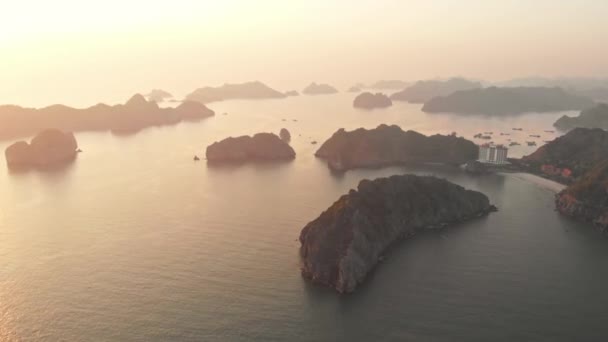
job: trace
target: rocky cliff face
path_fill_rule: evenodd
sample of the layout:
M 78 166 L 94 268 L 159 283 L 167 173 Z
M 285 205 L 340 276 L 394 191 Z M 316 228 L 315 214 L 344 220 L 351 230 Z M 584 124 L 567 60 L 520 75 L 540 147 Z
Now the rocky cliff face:
M 557 193 L 555 202 L 556 208 L 560 213 L 582 221 L 589 222 L 594 224 L 604 231 L 608 231 L 608 159 L 599 163 L 577 181 L 558 194 Z
M 58 130 L 50 129 L 42 132 L 35 136 L 29 144 L 24 141 L 17 142 L 9 146 L 5 151 L 5 155 L 8 167 L 14 168 L 45 167 L 69 161 L 74 159 L 77 153 L 78 146 L 75 138 L 72 133 L 64 133 Z
M 208 161 L 239 162 L 243 161 L 266 160 L 287 160 L 295 158 L 295 151 L 285 142 L 276 135 L 271 133 L 258 133 L 252 137 L 248 136 L 243 136 L 234 138 L 230 137 L 215 143 L 207 147 L 206 156 Z
M 353 106 L 356 108 L 370 109 L 377 108 L 383 108 L 392 106 L 392 102 L 385 94 L 379 93 L 374 94 L 369 92 L 365 92 L 360 94 L 354 99 Z
M 300 235 L 302 264 L 301 268 L 303 276 L 315 282 L 335 289 L 341 293 L 352 292 L 365 278 L 378 262 L 388 247 L 400 239 L 409 237 L 424 229 L 440 228 L 484 215 L 495 209 L 484 194 L 469 190 L 440 178 L 404 175 L 361 181 L 357 189 L 343 196 L 317 218 L 303 228 Z
M 398 126 L 381 125 L 374 129 L 368 130 L 362 128 L 348 132 L 342 129 L 334 133 L 331 138 L 324 142 L 315 155 L 328 161 L 329 166 L 337 170 L 344 170 L 362 167 L 376 167 L 422 162 L 431 162 L 453 164 L 462 164 L 478 158 L 478 147 L 472 142 L 460 137 L 436 135 L 428 137 L 413 131 L 404 131 Z

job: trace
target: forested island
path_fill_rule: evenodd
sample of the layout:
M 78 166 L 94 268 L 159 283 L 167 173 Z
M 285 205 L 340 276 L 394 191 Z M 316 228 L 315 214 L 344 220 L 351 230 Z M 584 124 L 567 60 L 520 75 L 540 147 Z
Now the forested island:
M 327 160 L 330 168 L 338 171 L 342 171 L 355 168 L 378 167 L 411 163 L 441 163 L 459 165 L 478 158 L 478 146 L 472 142 L 461 137 L 440 135 L 426 136 L 414 131 L 404 131 L 396 125 L 389 126 L 381 125 L 374 129 L 366 129 L 362 128 L 352 131 L 338 130 L 326 141 L 320 147 L 315 154 L 317 157 Z
M 467 190 L 460 186 L 436 177 L 408 175 L 398 175 L 374 180 L 362 180 L 356 189 L 341 197 L 317 218 L 306 225 L 300 233 L 300 252 L 302 260 L 301 270 L 303 276 L 319 284 L 330 287 L 341 293 L 348 293 L 354 290 L 383 257 L 388 248 L 399 240 L 410 237 L 423 230 L 442 228 L 482 216 L 496 209 L 485 195 L 479 192 Z

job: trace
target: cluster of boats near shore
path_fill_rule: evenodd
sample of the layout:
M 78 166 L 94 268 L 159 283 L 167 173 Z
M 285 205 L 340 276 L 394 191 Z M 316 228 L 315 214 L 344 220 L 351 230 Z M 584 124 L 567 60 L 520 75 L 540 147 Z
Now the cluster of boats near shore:
M 494 132 L 488 131 L 489 132 L 478 133 L 473 136 L 474 139 L 492 140 Z M 507 138 L 508 146 L 517 146 L 522 145 L 516 141 L 512 141 L 512 138 Z M 537 146 L 537 142 L 534 140 L 526 141 L 527 146 Z M 527 137 L 532 138 L 541 138 L 541 134 L 531 134 Z M 510 136 L 512 133 L 500 132 L 500 136 Z M 554 134 L 556 132 L 552 130 L 544 130 L 544 133 Z M 512 128 L 513 131 L 523 131 L 523 128 Z M 550 140 L 543 140 L 544 144 L 550 142 Z M 494 141 L 489 141 L 489 143 L 494 143 Z

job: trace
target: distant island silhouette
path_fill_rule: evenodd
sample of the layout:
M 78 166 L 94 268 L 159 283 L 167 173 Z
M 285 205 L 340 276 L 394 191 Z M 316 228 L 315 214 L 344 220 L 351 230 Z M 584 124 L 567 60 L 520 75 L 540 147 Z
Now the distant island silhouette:
M 186 100 L 207 103 L 235 99 L 262 99 L 283 98 L 294 95 L 293 93 L 286 94 L 273 89 L 258 81 L 249 82 L 236 84 L 225 84 L 219 87 L 205 87 L 196 89 L 185 97 Z
M 353 101 L 353 105 L 355 108 L 370 109 L 379 108 L 383 108 L 392 106 L 392 101 L 385 94 L 381 93 L 375 93 L 375 94 L 368 92 L 363 92 L 358 95 Z
M 158 103 L 163 102 L 166 100 L 173 98 L 172 94 L 164 90 L 160 89 L 153 89 L 147 94 L 145 94 L 145 96 L 149 101 L 153 101 Z
M 202 104 L 194 102 L 187 101 L 174 108 L 160 108 L 155 101 L 147 101 L 141 94 L 136 94 L 124 104 L 112 105 L 100 104 L 84 109 L 79 109 L 61 105 L 54 105 L 38 109 L 9 105 L 0 106 L 0 140 L 5 140 L 32 135 L 49 128 L 54 128 L 65 131 L 101 131 L 108 130 L 117 133 L 131 133 L 136 132 L 147 127 L 176 124 L 182 121 L 192 121 L 202 119 L 214 115 L 214 112 Z
M 446 96 L 435 97 L 424 104 L 422 111 L 433 113 L 445 112 L 467 114 L 501 115 L 518 114 L 529 112 L 549 112 L 573 110 L 580 110 L 594 105 L 593 99 L 569 93 L 560 88 L 530 87 L 502 88 L 490 87 L 486 88 L 458 91 Z
M 331 94 L 338 93 L 338 90 L 332 86 L 327 84 L 318 84 L 314 82 L 303 89 L 302 93 L 309 95 Z
M 397 93 L 391 94 L 391 99 L 395 101 L 406 101 L 412 103 L 424 103 L 433 98 L 439 96 L 445 96 L 461 90 L 466 90 L 480 88 L 482 87 L 481 83 L 461 78 L 451 78 L 447 80 L 421 80 Z
M 578 127 L 589 128 L 595 128 L 608 129 L 608 104 L 602 103 L 594 107 L 583 110 L 578 116 L 572 117 L 564 115 L 555 122 L 553 126 L 560 130 L 567 131 Z
M 584 96 L 589 97 L 596 101 L 608 101 L 608 78 L 574 77 L 549 78 L 543 77 L 528 77 L 524 78 L 517 78 L 498 83 L 497 86 L 502 86 L 515 87 L 519 86 L 536 87 L 559 87 L 571 93 Z

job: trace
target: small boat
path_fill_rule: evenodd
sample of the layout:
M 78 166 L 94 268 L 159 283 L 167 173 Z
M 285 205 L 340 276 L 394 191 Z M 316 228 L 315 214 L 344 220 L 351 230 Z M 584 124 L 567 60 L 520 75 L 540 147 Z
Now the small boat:
M 484 134 L 489 134 L 490 135 L 494 133 L 492 132 L 484 132 Z
M 517 131 L 523 131 L 523 129 L 521 128 L 512 128 L 512 130 Z
M 482 136 L 482 133 L 477 133 L 479 134 L 475 134 L 474 137 L 475 138 L 482 138 L 483 134 Z
M 536 146 L 536 142 L 532 141 L 527 141 L 527 145 L 530 146 Z
M 529 137 L 541 138 L 540 137 L 542 136 L 538 135 L 529 135 Z
M 552 130 L 546 130 L 543 132 L 550 133 L 554 133 L 554 131 Z
M 312 141 L 311 142 L 312 145 L 316 145 L 317 143 L 318 142 L 314 140 Z
M 503 136 L 509 136 L 510 134 L 511 133 L 507 133 L 501 132 L 500 135 Z
M 512 142 L 508 145 L 511 146 L 517 146 L 521 144 L 517 142 L 516 142 Z
M 199 161 L 200 159 L 196 154 L 193 159 L 195 161 Z
M 487 140 L 492 139 L 492 137 L 488 135 L 484 135 L 486 136 L 482 136 L 481 139 L 483 139 Z

